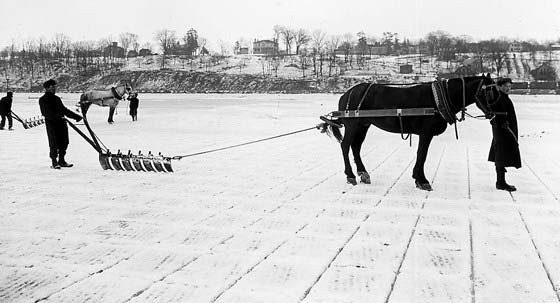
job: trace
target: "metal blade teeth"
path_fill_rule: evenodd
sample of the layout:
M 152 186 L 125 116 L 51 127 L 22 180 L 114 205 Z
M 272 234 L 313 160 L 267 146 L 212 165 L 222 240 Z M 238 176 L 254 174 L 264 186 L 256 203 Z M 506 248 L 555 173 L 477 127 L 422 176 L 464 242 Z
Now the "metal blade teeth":
M 170 157 L 165 157 L 160 153 L 154 156 L 150 150 L 146 156 L 140 150 L 137 155 L 132 154 L 130 150 L 124 155 L 119 149 L 116 153 L 112 153 L 108 150 L 107 152 L 99 154 L 99 160 L 100 164 L 104 170 L 136 171 L 153 172 L 173 172 Z
M 25 129 L 28 129 L 34 127 L 39 126 L 45 123 L 45 121 L 43 117 L 39 116 L 36 117 L 24 119 L 22 123 Z

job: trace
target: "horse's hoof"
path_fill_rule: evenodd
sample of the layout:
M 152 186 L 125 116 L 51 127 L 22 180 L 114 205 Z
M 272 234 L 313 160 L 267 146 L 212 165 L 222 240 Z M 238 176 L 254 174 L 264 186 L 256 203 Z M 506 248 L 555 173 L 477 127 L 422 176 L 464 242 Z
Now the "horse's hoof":
M 353 186 L 357 185 L 357 183 L 356 178 L 347 178 L 347 183 L 350 184 L 355 185 Z
M 416 187 L 422 190 L 431 191 L 433 190 L 432 185 L 431 187 L 430 183 L 420 183 L 419 181 L 415 181 Z
M 364 183 L 365 184 L 371 184 L 371 180 L 370 176 L 367 172 L 363 171 L 365 172 L 358 172 L 358 176 L 360 177 L 360 182 Z

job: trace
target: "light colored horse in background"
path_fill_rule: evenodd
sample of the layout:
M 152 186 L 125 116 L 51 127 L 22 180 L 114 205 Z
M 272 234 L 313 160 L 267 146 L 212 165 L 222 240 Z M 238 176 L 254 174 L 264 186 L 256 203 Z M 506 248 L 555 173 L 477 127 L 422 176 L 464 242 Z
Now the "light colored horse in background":
M 120 100 L 124 99 L 124 95 L 127 95 L 131 92 L 132 88 L 128 83 L 124 83 L 114 87 L 108 90 L 93 90 L 84 92 L 80 97 L 80 100 L 77 105 L 79 105 L 82 113 L 85 116 L 91 104 L 95 104 L 99 106 L 107 107 L 108 106 L 110 107 L 109 112 L 108 123 L 113 124 L 113 117 L 115 110 L 118 105 Z

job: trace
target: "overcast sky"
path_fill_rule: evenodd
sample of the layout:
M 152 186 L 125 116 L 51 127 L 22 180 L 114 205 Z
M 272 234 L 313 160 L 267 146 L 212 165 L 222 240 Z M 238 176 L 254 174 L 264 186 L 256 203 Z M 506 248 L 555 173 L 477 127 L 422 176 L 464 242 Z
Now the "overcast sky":
M 120 33 L 127 32 L 138 34 L 141 43 L 150 42 L 155 46 L 154 35 L 156 31 L 163 29 L 175 30 L 181 38 L 189 28 L 197 29 L 199 36 L 207 38 L 209 47 L 218 50 L 221 43 L 231 44 L 242 37 L 248 41 L 254 39 L 268 39 L 272 37 L 274 25 L 282 25 L 310 30 L 320 29 L 329 34 L 338 34 L 364 32 L 369 36 L 381 36 L 384 31 L 398 32 L 401 38 L 418 39 L 435 30 L 442 30 L 454 35 L 468 35 L 476 40 L 502 37 L 525 39 L 534 39 L 540 42 L 560 39 L 560 0 L 467 0 L 463 1 L 441 0 L 338 0 L 198 0 L 47 0 L 0 0 L 0 49 L 14 42 L 42 37 L 50 40 L 57 33 L 64 33 L 74 41 L 85 40 L 96 40 L 112 36 L 116 42 Z

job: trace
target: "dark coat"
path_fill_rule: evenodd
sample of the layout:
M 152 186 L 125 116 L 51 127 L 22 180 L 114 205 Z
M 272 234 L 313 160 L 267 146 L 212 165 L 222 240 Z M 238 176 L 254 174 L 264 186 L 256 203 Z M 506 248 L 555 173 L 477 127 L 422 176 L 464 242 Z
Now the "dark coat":
M 139 105 L 139 99 L 135 97 L 130 97 L 132 98 L 129 98 L 130 103 L 129 106 L 130 111 L 129 112 L 130 115 L 133 116 L 137 115 L 137 109 Z
M 489 104 L 490 108 L 493 112 L 505 112 L 505 115 L 497 115 L 491 121 L 493 137 L 491 147 L 489 152 L 488 161 L 495 162 L 497 167 L 513 167 L 518 168 L 522 167 L 521 162 L 518 140 L 518 127 L 515 110 L 513 103 L 507 94 L 500 92 L 500 96 L 495 103 Z
M 52 93 L 46 92 L 39 100 L 39 104 L 42 115 L 45 117 L 45 123 L 50 147 L 65 150 L 67 147 L 69 142 L 68 135 L 68 127 L 66 121 L 65 116 L 77 120 L 81 119 L 81 116 L 66 108 L 59 97 Z
M 6 97 L 4 97 L 0 99 L 0 114 L 3 115 L 8 115 L 11 113 L 12 101 L 12 97 L 4 96 Z

